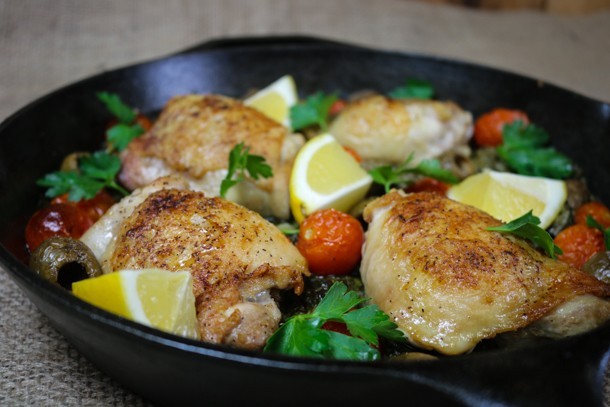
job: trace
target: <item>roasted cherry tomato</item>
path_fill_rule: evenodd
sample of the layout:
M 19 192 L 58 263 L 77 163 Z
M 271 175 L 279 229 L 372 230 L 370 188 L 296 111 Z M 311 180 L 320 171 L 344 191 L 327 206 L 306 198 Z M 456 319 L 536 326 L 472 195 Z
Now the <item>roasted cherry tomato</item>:
M 364 239 L 364 234 L 362 226 L 356 218 L 340 211 L 333 209 L 324 209 L 315 212 L 304 220 L 301 224 L 296 246 L 308 262 L 310 271 L 314 274 L 321 275 L 338 274 L 347 274 L 357 265 L 361 258 L 361 249 Z
M 610 209 L 602 203 L 596 201 L 592 201 L 584 204 L 577 209 L 575 213 L 575 223 L 580 224 L 586 224 L 586 220 L 589 214 L 601 225 L 605 228 L 610 228 Z
M 94 224 L 115 202 L 111 195 L 104 191 L 100 191 L 94 198 L 76 202 L 68 200 L 67 194 L 54 198 L 49 206 L 38 211 L 31 217 L 26 226 L 26 242 L 29 250 L 32 251 L 48 238 L 55 236 L 78 238 Z
M 353 336 L 352 334 L 347 327 L 346 323 L 335 321 L 327 321 L 322 325 L 322 329 L 335 332 L 349 336 Z M 380 350 L 382 350 L 381 343 L 377 344 L 379 345 L 371 345 L 374 347 Z
M 79 210 L 83 211 L 86 217 L 91 221 L 91 225 L 97 221 L 116 201 L 114 199 L 110 194 L 103 190 L 102 190 L 93 198 L 87 200 L 73 201 L 68 200 L 67 194 L 62 195 L 55 198 L 50 203 L 63 203 L 76 206 Z
M 558 256 L 559 259 L 581 270 L 587 260 L 596 253 L 605 250 L 605 246 L 602 233 L 598 230 L 587 226 L 583 224 L 575 224 L 563 230 L 555 237 L 554 241 L 557 246 L 561 248 L 563 254 Z
M 51 237 L 56 236 L 78 238 L 91 226 L 91 221 L 87 217 L 84 212 L 74 205 L 63 203 L 54 203 L 34 213 L 26 225 L 25 234 L 26 243 L 30 252 L 37 248 L 43 241 Z
M 405 190 L 407 192 L 434 192 L 445 196 L 450 186 L 448 184 L 430 177 L 426 177 L 422 178 L 408 186 Z
M 346 323 L 335 321 L 327 321 L 322 325 L 322 329 L 335 332 L 350 336 L 352 336 L 352 335 L 347 327 Z
M 526 124 L 529 124 L 529 119 L 526 113 L 519 110 L 498 108 L 482 115 L 476 120 L 474 130 L 474 140 L 479 146 L 486 147 L 493 147 L 501 145 L 503 141 L 503 136 L 502 134 L 504 125 L 509 124 L 515 121 L 519 120 Z
M 334 116 L 338 114 L 344 109 L 346 105 L 345 101 L 341 99 L 338 99 L 330 106 L 329 111 L 329 115 Z
M 135 120 L 144 130 L 144 131 L 148 131 L 152 126 L 152 124 L 151 120 L 147 117 L 140 113 L 138 113 Z

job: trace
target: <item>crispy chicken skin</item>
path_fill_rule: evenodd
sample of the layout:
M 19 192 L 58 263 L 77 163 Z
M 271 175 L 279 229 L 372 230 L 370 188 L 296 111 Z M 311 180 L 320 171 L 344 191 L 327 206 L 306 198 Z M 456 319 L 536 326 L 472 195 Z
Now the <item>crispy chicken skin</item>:
M 610 297 L 610 286 L 560 261 L 549 258 L 522 240 L 508 235 L 485 230 L 487 227 L 501 225 L 500 221 L 477 209 L 432 193 L 405 194 L 396 190 L 368 204 L 364 212 L 365 219 L 369 224 L 363 254 L 361 273 L 367 295 L 394 320 L 412 342 L 421 347 L 450 355 L 467 352 L 483 339 L 493 337 L 497 334 L 522 328 L 536 321 L 543 321 L 539 331 L 550 330 L 559 336 L 573 334 L 597 325 L 610 318 L 610 307 L 604 298 Z M 574 320 L 574 314 L 569 308 L 577 309 L 582 324 Z M 558 332 L 558 328 L 566 325 L 567 320 L 571 326 L 566 332 Z M 561 323 L 562 313 L 568 317 Z M 576 307 L 566 306 L 573 301 Z
M 103 273 L 109 273 L 115 271 L 110 264 L 110 258 L 113 252 L 121 225 L 133 212 L 135 208 L 143 202 L 151 193 L 164 189 L 188 189 L 188 183 L 179 177 L 173 176 L 165 176 L 157 179 L 150 184 L 137 189 L 114 205 L 94 224 L 81 236 L 80 240 L 90 248 L 100 263 Z
M 123 166 L 118 179 L 131 190 L 147 185 L 160 176 L 175 174 L 181 176 L 189 182 L 191 189 L 203 191 L 209 196 L 219 194 L 220 183 L 226 174 L 229 152 L 237 144 L 243 141 L 250 149 L 250 153 L 263 156 L 272 168 L 274 176 L 269 179 L 250 180 L 231 189 L 228 198 L 263 214 L 285 218 L 289 217 L 288 179 L 294 156 L 304 141 L 301 135 L 290 134 L 288 129 L 238 100 L 223 96 L 212 95 L 188 95 L 174 97 L 167 103 L 154 125 L 147 133 L 131 142 L 121 156 Z
M 104 272 L 130 269 L 159 268 L 172 271 L 189 270 L 193 277 L 198 321 L 202 340 L 214 343 L 222 343 L 246 349 L 260 349 L 278 326 L 281 314 L 271 294 L 271 289 L 291 289 L 300 294 L 303 288 L 303 275 L 308 273 L 306 262 L 296 248 L 280 230 L 256 213 L 232 202 L 216 197 L 205 197 L 203 193 L 183 189 L 170 178 L 158 187 L 139 190 L 136 204 L 120 201 L 118 209 L 103 216 L 114 216 L 115 220 L 100 219 L 100 230 L 85 238 L 85 242 L 93 240 L 95 236 L 113 235 L 108 251 L 99 255 L 105 259 Z
M 459 147 L 467 148 L 467 144 L 472 134 L 472 115 L 452 102 L 413 99 L 405 100 L 395 100 L 379 95 L 370 95 L 349 103 L 331 124 L 329 131 L 343 145 L 354 149 L 366 163 L 377 164 L 399 164 L 414 153 L 414 164 L 423 159 L 435 158 Z

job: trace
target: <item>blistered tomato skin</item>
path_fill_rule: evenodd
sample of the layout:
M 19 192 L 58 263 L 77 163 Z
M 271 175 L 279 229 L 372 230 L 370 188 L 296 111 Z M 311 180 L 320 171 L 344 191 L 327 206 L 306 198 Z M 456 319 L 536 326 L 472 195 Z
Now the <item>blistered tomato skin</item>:
M 605 228 L 610 228 L 610 209 L 606 206 L 600 202 L 595 201 L 591 201 L 584 204 L 577 209 L 574 216 L 575 218 L 575 223 L 580 224 L 587 224 L 587 217 L 590 216 L 594 218 L 597 222 Z
M 554 242 L 564 252 L 557 258 L 581 270 L 585 263 L 595 254 L 605 249 L 604 239 L 602 233 L 598 230 L 587 226 L 583 224 L 575 224 L 563 230 L 555 237 Z
M 82 211 L 73 205 L 62 203 L 55 203 L 35 212 L 29 220 L 26 226 L 25 233 L 26 243 L 30 252 L 36 249 L 42 242 L 51 237 L 55 236 L 79 238 L 92 224 Z
M 111 195 L 104 191 L 100 191 L 94 198 L 87 200 L 82 200 L 77 202 L 69 201 L 67 195 L 62 195 L 53 199 L 50 205 L 34 213 L 28 222 L 25 234 L 27 246 L 30 252 L 34 250 L 45 240 L 54 236 L 80 238 L 115 202 Z
M 525 124 L 529 124 L 529 119 L 526 113 L 522 111 L 513 109 L 497 108 L 480 116 L 475 122 L 474 131 L 474 139 L 477 144 L 482 147 L 495 147 L 501 145 L 503 141 L 503 127 L 518 120 Z
M 443 196 L 445 196 L 450 186 L 448 184 L 433 178 L 425 177 L 415 182 L 407 187 L 405 191 L 409 193 L 414 192 L 433 192 Z
M 335 209 L 323 209 L 315 212 L 304 220 L 300 226 L 300 230 L 296 245 L 303 256 L 307 259 L 310 271 L 317 275 L 337 275 L 346 274 L 353 270 L 361 258 L 361 250 L 364 239 L 364 232 L 361 224 L 356 218 Z
M 68 200 L 67 194 L 62 195 L 53 199 L 51 202 L 53 204 L 57 203 L 68 204 L 75 206 L 85 214 L 90 221 L 91 225 L 94 223 L 116 202 L 110 194 L 103 190 L 102 190 L 93 198 L 86 200 L 81 200 L 77 202 L 71 201 Z

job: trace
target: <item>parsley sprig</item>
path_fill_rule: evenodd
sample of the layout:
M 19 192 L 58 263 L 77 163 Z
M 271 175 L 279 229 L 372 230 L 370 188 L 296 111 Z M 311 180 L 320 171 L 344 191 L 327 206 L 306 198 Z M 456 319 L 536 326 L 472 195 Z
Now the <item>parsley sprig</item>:
M 385 165 L 374 168 L 368 172 L 372 177 L 374 182 L 383 185 L 387 194 L 394 185 L 401 185 L 409 182 L 408 174 L 418 174 L 434 178 L 441 181 L 454 184 L 460 181 L 450 170 L 442 168 L 440 161 L 433 159 L 429 159 L 423 160 L 415 166 L 410 165 L 414 155 L 412 152 L 404 162 L 397 166 Z
M 107 130 L 106 135 L 112 150 L 123 151 L 132 140 L 144 133 L 144 129 L 136 122 L 137 112 L 122 101 L 118 95 L 106 92 L 99 92 L 95 95 L 115 117 L 118 123 Z
M 403 334 L 384 312 L 375 305 L 368 305 L 361 308 L 355 308 L 367 300 L 352 291 L 348 291 L 345 284 L 336 281 L 331 287 L 326 295 L 314 310 L 308 314 L 299 314 L 290 318 L 271 336 L 265 347 L 265 351 L 298 356 L 366 361 L 379 360 L 380 354 L 376 347 L 379 343 L 379 336 L 400 342 L 404 338 Z M 345 323 L 352 336 L 322 329 L 323 324 L 329 321 L 336 321 Z
M 121 167 L 120 159 L 116 156 L 103 151 L 99 151 L 78 158 L 78 171 L 58 171 L 48 174 L 36 182 L 38 186 L 48 187 L 45 196 L 52 198 L 67 193 L 70 201 L 78 201 L 82 199 L 91 199 L 102 189 L 106 187 L 117 191 L 124 195 L 129 193 L 116 182 L 116 177 Z
M 319 126 L 322 131 L 326 131 L 328 127 L 329 113 L 331 107 L 337 99 L 337 94 L 327 94 L 321 91 L 319 91 L 314 94 L 306 98 L 306 100 L 291 107 L 290 112 L 291 124 L 294 131 L 300 130 L 315 125 Z
M 37 185 L 47 187 L 46 196 L 51 198 L 67 193 L 69 201 L 78 201 L 82 199 L 91 199 L 102 189 L 109 188 L 119 192 L 124 196 L 130 193 L 116 182 L 116 177 L 121 168 L 121 162 L 119 157 L 112 152 L 121 151 L 126 148 L 130 141 L 144 132 L 143 128 L 136 122 L 137 112 L 122 102 L 118 95 L 106 92 L 97 92 L 96 96 L 116 118 L 119 123 L 107 130 L 107 139 L 110 145 L 109 151 L 97 151 L 89 155 L 85 155 L 78 158 L 78 169 L 70 171 L 57 171 L 46 175 L 37 181 Z
M 272 167 L 266 162 L 264 157 L 257 155 L 249 154 L 250 148 L 242 142 L 233 147 L 229 154 L 228 165 L 228 170 L 227 174 L 221 183 L 220 190 L 220 196 L 224 198 L 227 192 L 230 188 L 246 179 L 246 174 L 255 180 L 261 177 L 265 178 L 269 178 L 273 176 Z
M 430 99 L 434 94 L 434 89 L 431 83 L 427 81 L 423 80 L 415 79 L 408 79 L 405 85 L 396 88 L 389 92 L 389 96 L 395 99 L 410 99 L 414 98 L 421 99 Z
M 526 239 L 532 242 L 544 250 L 549 257 L 554 258 L 563 253 L 561 249 L 555 245 L 553 239 L 547 231 L 538 226 L 540 223 L 540 219 L 534 215 L 531 210 L 529 212 L 514 220 L 506 224 L 500 226 L 487 228 L 487 230 L 513 234 Z
M 569 177 L 572 173 L 573 169 L 573 165 L 570 159 L 553 148 L 543 146 L 549 141 L 549 136 L 547 132 L 541 128 L 532 124 L 526 125 L 521 121 L 517 121 L 503 126 L 503 144 L 497 148 L 497 152 L 500 158 L 513 170 L 520 174 L 546 177 L 558 179 L 563 179 Z
M 604 240 L 605 246 L 607 250 L 610 250 L 610 227 L 606 228 L 597 221 L 590 215 L 587 215 L 586 222 L 587 226 L 597 229 L 601 232 L 604 238 Z

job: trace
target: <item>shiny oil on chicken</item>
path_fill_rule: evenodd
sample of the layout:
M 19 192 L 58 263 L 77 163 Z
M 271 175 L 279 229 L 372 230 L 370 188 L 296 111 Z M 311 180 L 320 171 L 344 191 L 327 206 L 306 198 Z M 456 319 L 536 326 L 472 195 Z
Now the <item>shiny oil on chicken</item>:
M 468 352 L 481 340 L 529 326 L 540 335 L 558 337 L 580 333 L 599 325 L 610 318 L 610 286 L 592 276 L 541 253 L 524 240 L 485 229 L 502 223 L 477 209 L 432 193 L 405 194 L 393 191 L 369 204 L 363 215 L 369 224 L 362 259 L 361 274 L 366 293 L 405 333 L 412 342 L 421 347 L 450 355 Z

